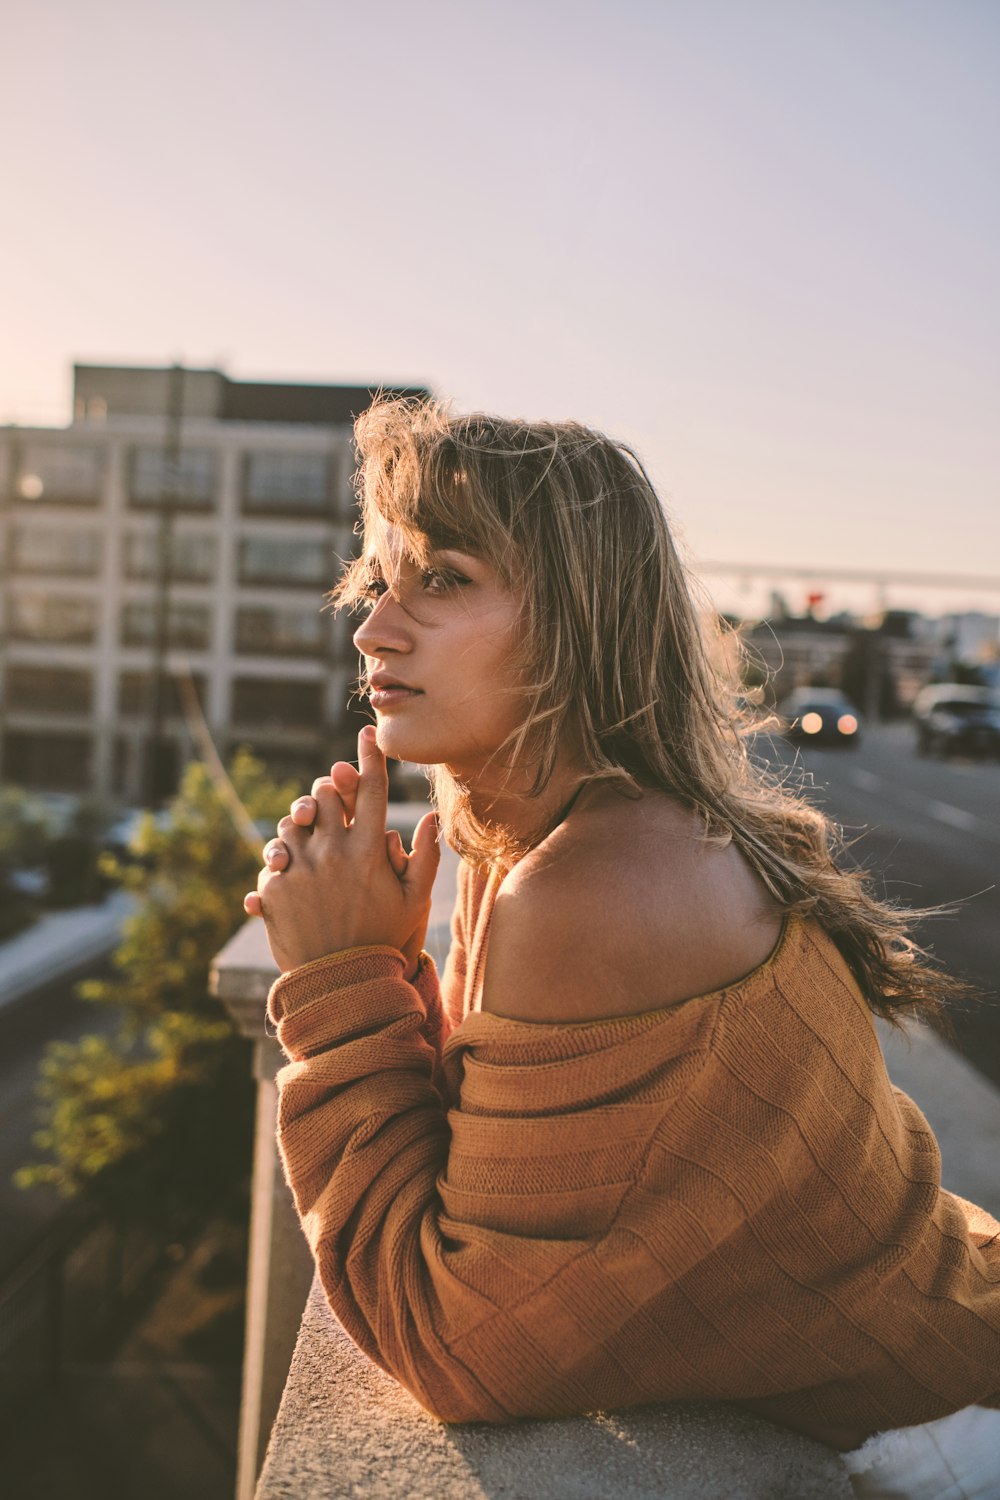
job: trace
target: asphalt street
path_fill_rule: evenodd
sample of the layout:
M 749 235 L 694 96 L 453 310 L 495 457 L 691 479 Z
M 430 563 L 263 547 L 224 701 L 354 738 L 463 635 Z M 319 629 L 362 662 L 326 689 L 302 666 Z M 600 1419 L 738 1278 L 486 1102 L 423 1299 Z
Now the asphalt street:
M 13 1173 L 21 1166 L 43 1157 L 32 1139 L 41 1126 L 41 1104 L 38 1097 L 39 1065 L 50 1040 L 76 1041 L 85 1034 L 101 1034 L 112 1030 L 118 1018 L 112 1010 L 81 1001 L 75 997 L 76 976 L 69 975 L 52 982 L 0 1013 L 0 1247 L 0 1274 L 14 1263 L 66 1206 L 53 1189 L 37 1187 L 25 1191 L 14 1186 Z M 94 977 L 112 972 L 104 961 L 86 964 L 85 974 Z
M 918 757 L 910 723 L 871 726 L 855 748 L 790 747 L 781 741 L 757 740 L 758 750 L 793 778 L 801 777 L 804 788 L 842 828 L 851 845 L 850 857 L 874 872 L 885 895 L 910 907 L 946 905 L 953 914 L 935 917 L 920 924 L 916 935 L 949 969 L 973 982 L 982 993 L 979 1000 L 951 1011 L 956 1046 L 995 1083 L 1000 1085 L 1000 762 L 965 759 L 938 760 Z

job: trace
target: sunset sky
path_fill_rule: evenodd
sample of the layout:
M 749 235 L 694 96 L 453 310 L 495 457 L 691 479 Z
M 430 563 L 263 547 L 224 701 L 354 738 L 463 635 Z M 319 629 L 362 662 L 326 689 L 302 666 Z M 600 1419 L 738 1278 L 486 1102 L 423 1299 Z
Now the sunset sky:
M 1000 574 L 1000 6 L 991 0 L 627 0 L 615 4 L 456 0 L 343 4 L 335 0 L 89 0 L 41 0 L 6 17 L 0 119 L 0 421 L 66 422 L 72 360 L 219 365 L 235 378 L 426 383 L 458 404 L 529 416 L 576 417 L 629 439 L 647 460 L 692 558 Z M 1000 609 L 1000 595 L 967 601 Z

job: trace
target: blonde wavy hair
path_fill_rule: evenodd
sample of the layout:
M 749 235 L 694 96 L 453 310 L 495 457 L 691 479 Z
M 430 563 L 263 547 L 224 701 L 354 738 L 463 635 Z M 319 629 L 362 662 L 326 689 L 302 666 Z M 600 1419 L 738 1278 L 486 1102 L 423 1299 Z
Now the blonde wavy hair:
M 838 864 L 844 842 L 832 822 L 786 779 L 783 783 L 750 753 L 754 728 L 739 705 L 740 682 L 729 652 L 708 634 L 661 505 L 640 459 L 628 446 L 575 422 L 526 422 L 482 414 L 458 415 L 441 403 L 399 398 L 377 400 L 356 422 L 359 498 L 365 547 L 331 595 L 335 607 L 358 605 L 370 597 L 373 567 L 392 586 L 393 559 L 383 555 L 385 522 L 399 528 L 411 559 L 423 568 L 433 549 L 456 548 L 482 557 L 522 600 L 521 667 L 525 704 L 523 720 L 501 752 L 505 764 L 532 768 L 534 796 L 548 784 L 560 745 L 570 739 L 585 780 L 609 782 L 627 796 L 658 787 L 699 814 L 707 838 L 737 845 L 782 908 L 814 916 L 837 944 L 874 1012 L 893 1017 L 903 1007 L 935 1008 L 968 988 L 939 970 L 909 934 L 916 913 L 877 898 L 866 872 Z M 474 864 L 506 867 L 522 853 L 498 827 L 475 817 L 466 788 L 443 766 L 428 767 L 433 797 L 448 842 Z

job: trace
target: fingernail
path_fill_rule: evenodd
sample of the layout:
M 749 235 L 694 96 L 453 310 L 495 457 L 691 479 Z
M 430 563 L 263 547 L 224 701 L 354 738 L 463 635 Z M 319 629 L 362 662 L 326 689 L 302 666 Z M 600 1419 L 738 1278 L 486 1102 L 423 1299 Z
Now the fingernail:
M 361 730 L 360 738 L 368 744 L 373 744 L 376 739 L 376 731 L 374 726 L 369 725 Z

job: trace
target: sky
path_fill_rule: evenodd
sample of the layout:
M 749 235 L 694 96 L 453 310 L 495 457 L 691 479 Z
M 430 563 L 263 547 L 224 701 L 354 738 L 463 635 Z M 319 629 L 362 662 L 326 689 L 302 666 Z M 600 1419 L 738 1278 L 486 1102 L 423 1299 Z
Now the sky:
M 586 421 L 632 443 L 648 465 L 691 563 L 860 567 L 1000 576 L 1000 7 L 992 0 L 502 0 L 361 0 L 87 0 L 25 0 L 3 23 L 7 63 L 0 101 L 0 421 L 66 423 L 73 361 L 221 366 L 234 378 L 426 384 L 461 408 Z M 1000 591 L 922 597 L 999 609 Z M 831 607 L 851 593 L 828 589 Z

